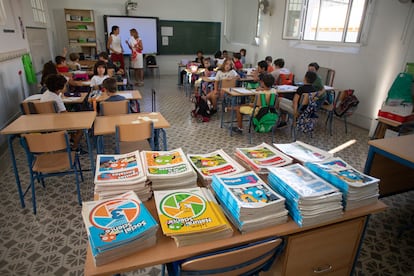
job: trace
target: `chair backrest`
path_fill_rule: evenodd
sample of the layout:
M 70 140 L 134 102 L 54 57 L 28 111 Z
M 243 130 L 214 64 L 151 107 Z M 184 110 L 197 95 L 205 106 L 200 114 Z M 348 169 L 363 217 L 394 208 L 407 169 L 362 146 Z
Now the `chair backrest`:
M 294 74 L 292 73 L 288 74 L 280 74 L 278 79 L 277 82 L 278 85 L 293 85 L 294 83 Z
M 232 79 L 224 79 L 220 81 L 220 88 L 226 88 L 235 87 L 236 85 L 236 79 L 234 78 L 230 78 Z
M 102 115 L 106 116 L 111 115 L 128 114 L 129 112 L 129 101 L 127 100 L 123 100 L 121 101 L 104 101 L 100 102 L 100 115 Z
M 324 85 L 333 86 L 333 84 L 335 76 L 335 70 L 334 70 L 330 68 L 324 67 L 320 67 L 317 73 L 321 78 Z
M 70 146 L 68 136 L 66 131 L 57 131 L 59 132 L 41 133 L 43 134 L 38 133 L 34 133 L 24 134 L 22 136 L 25 140 L 29 151 L 32 153 L 44 153 L 58 151 L 66 149 Z
M 220 276 L 225 275 L 255 275 L 259 272 L 268 270 L 278 255 L 282 252 L 284 245 L 282 238 L 271 238 L 265 240 L 252 243 L 207 254 L 188 259 L 181 263 L 177 270 L 179 271 L 179 275 L 211 275 L 215 274 Z
M 115 134 L 116 146 L 116 152 L 119 153 L 124 152 L 128 152 L 139 149 L 140 150 L 154 150 L 154 126 L 152 121 L 142 121 L 138 123 L 117 125 Z
M 37 114 L 54 113 L 58 113 L 58 109 L 57 105 L 55 101 L 48 101 L 44 102 L 38 101 L 31 101 L 29 102 L 28 103 L 29 109 L 31 114 Z
M 32 114 L 31 109 L 30 111 L 29 101 L 24 101 L 20 103 L 20 108 L 23 115 L 27 115 Z

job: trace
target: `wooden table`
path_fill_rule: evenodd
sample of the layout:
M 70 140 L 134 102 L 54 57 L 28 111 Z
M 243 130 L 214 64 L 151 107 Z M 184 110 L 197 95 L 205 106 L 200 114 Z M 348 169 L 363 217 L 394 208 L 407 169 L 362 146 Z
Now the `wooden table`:
M 21 201 L 22 208 L 26 207 L 25 206 L 21 184 L 18 172 L 13 146 L 13 139 L 19 135 L 25 133 L 44 132 L 66 130 L 83 130 L 87 141 L 89 156 L 93 175 L 95 171 L 95 165 L 93 155 L 92 146 L 89 137 L 88 131 L 92 126 L 96 116 L 95 112 L 90 111 L 88 112 L 68 112 L 60 113 L 40 114 L 22 115 L 6 127 L 0 131 L 0 134 L 8 135 L 8 144 L 17 186 Z
M 65 105 L 66 104 L 79 104 L 83 103 L 85 99 L 88 95 L 88 93 L 84 92 L 86 93 L 80 93 L 80 97 L 67 97 L 62 94 L 61 98 Z M 39 101 L 42 94 L 34 94 L 36 95 L 32 95 L 24 100 L 23 102 L 28 102 Z
M 389 129 L 393 129 L 397 131 L 399 135 L 405 126 L 414 125 L 414 121 L 400 122 L 381 117 L 378 117 L 377 120 L 378 122 L 372 138 L 375 139 L 380 139 L 384 138 L 386 130 Z
M 414 135 L 408 135 L 402 136 L 373 140 L 369 141 L 369 150 L 364 170 L 364 173 L 380 179 L 379 186 L 380 196 L 385 196 L 403 192 L 410 190 L 414 188 Z
M 115 132 L 116 125 L 121 124 L 129 124 L 135 121 L 139 120 L 152 119 L 154 123 L 154 127 L 156 144 L 156 148 L 159 148 L 159 137 L 162 131 L 163 146 L 163 150 L 167 150 L 167 139 L 166 134 L 164 129 L 170 127 L 169 122 L 163 117 L 161 113 L 157 112 L 153 112 L 149 113 L 136 113 L 130 114 L 107 116 L 98 116 L 95 121 L 94 128 L 94 134 L 99 138 L 98 145 L 98 153 L 103 153 L 102 136 L 107 135 L 114 134 Z
M 117 91 L 117 93 L 115 93 L 124 97 L 128 100 L 141 100 L 142 98 L 142 96 L 138 90 L 126 90 L 122 91 Z M 94 112 L 98 110 L 97 105 L 97 103 L 104 101 L 109 98 L 109 95 L 106 93 L 101 93 L 101 94 L 95 97 L 92 97 L 88 99 L 89 103 L 92 103 L 93 108 Z
M 108 275 L 130 271 L 155 265 L 167 263 L 198 255 L 204 253 L 248 243 L 269 237 L 280 236 L 290 236 L 304 233 L 308 235 L 319 235 L 332 228 L 336 229 L 353 220 L 360 218 L 364 218 L 366 224 L 370 215 L 384 210 L 387 206 L 378 200 L 378 203 L 345 212 L 343 217 L 314 226 L 300 227 L 293 221 L 289 218 L 288 222 L 280 225 L 274 226 L 248 233 L 242 234 L 234 228 L 234 233 L 231 238 L 208 242 L 201 243 L 196 245 L 186 246 L 178 248 L 172 238 L 164 236 L 160 228 L 157 233 L 157 244 L 153 247 L 137 252 L 110 263 L 97 267 L 94 264 L 89 244 L 88 245 L 84 271 L 86 275 Z M 362 242 L 361 236 L 366 228 L 362 228 L 359 236 L 352 241 L 356 245 L 351 263 L 351 267 L 347 267 L 350 272 L 356 260 L 359 247 Z M 155 219 L 159 222 L 158 216 L 156 212 L 154 200 L 153 199 L 145 203 L 145 204 Z M 305 254 L 313 254 L 316 252 L 310 251 Z M 295 260 L 298 262 L 304 262 L 307 260 Z M 318 248 L 314 250 L 322 250 L 325 248 Z M 286 249 L 284 255 L 287 256 Z M 338 251 L 342 250 L 338 247 Z M 331 252 L 325 254 L 331 254 Z

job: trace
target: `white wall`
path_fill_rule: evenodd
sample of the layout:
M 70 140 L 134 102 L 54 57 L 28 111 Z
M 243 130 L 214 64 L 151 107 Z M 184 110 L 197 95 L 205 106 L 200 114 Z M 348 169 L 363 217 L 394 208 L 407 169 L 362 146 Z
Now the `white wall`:
M 291 42 L 287 40 L 282 40 L 282 33 L 285 4 L 285 0 L 272 0 L 273 8 L 272 16 L 263 16 L 263 29 L 261 37 L 261 45 L 257 47 L 250 45 L 245 45 L 226 43 L 222 46 L 234 51 L 246 46 L 248 53 L 248 60 L 255 62 L 270 54 L 273 58 L 281 57 L 285 59 L 286 66 L 292 69 L 295 74 L 295 78 L 301 80 L 306 72 L 307 64 L 314 61 L 318 62 L 320 66 L 332 68 L 336 70 L 334 86 L 339 89 L 354 88 L 360 101 L 357 112 L 349 120 L 364 128 L 369 129 L 374 121 L 381 104 L 385 100 L 388 90 L 397 74 L 403 70 L 407 61 L 414 62 L 414 16 L 412 16 L 411 21 L 407 23 L 410 13 L 414 13 L 414 4 L 410 2 L 403 4 L 396 0 L 375 0 L 373 19 L 370 25 L 370 29 L 366 45 L 360 47 L 359 53 L 354 54 L 333 52 L 321 50 L 310 50 L 293 47 Z M 407 24 L 407 33 L 403 33 L 403 28 Z

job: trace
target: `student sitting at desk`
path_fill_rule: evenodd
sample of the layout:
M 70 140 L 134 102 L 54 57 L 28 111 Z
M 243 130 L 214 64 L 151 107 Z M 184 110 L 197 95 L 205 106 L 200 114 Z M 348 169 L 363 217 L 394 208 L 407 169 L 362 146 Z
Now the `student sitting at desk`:
M 277 94 L 276 90 L 272 87 L 275 81 L 274 77 L 270 74 L 266 73 L 262 73 L 259 77 L 260 81 L 260 87 L 256 89 L 257 92 L 266 94 L 266 101 L 268 102 L 270 98 L 270 94 Z M 253 102 L 250 103 L 236 108 L 237 126 L 238 127 L 233 127 L 233 131 L 237 133 L 242 134 L 243 130 L 243 114 L 250 115 L 252 114 L 253 110 Z M 257 113 L 260 109 L 257 105 L 255 112 Z M 275 105 L 278 106 L 278 103 Z
M 211 102 L 213 106 L 213 108 L 212 112 L 215 113 L 217 112 L 217 99 L 218 97 L 222 98 L 224 96 L 222 92 L 220 90 L 220 96 L 218 93 L 219 82 L 225 79 L 238 79 L 239 77 L 238 73 L 233 69 L 233 63 L 231 59 L 226 59 L 222 65 L 222 66 L 218 68 L 215 79 L 214 90 L 213 92 L 208 94 L 207 97 Z
M 69 59 L 70 59 L 67 63 L 68 66 L 70 70 L 74 71 L 81 70 L 81 64 L 80 66 L 79 61 L 80 57 L 78 53 L 77 53 L 74 52 L 69 55 Z
M 59 73 L 65 73 L 69 72 L 69 68 L 66 63 L 66 58 L 63 56 L 57 56 L 55 57 L 56 67 Z
M 243 64 L 244 67 L 246 63 L 246 49 L 242 48 L 241 50 L 240 48 L 241 59 L 240 59 L 242 64 Z
M 98 59 L 99 61 L 103 61 L 106 63 L 109 77 L 110 76 L 112 76 L 115 74 L 123 75 L 124 74 L 124 70 L 122 68 L 118 68 L 109 57 L 107 53 L 108 52 L 101 52 L 100 54 L 99 52 Z
M 302 95 L 302 94 L 316 92 L 316 88 L 312 85 L 315 81 L 317 77 L 316 73 L 312 71 L 308 71 L 305 75 L 304 80 L 304 85 L 298 88 L 293 96 L 287 95 L 280 99 L 280 109 L 290 114 L 293 114 L 296 119 L 300 112 L 306 109 L 307 103 L 302 103 L 301 110 L 298 110 L 299 105 L 301 104 L 299 101 Z M 286 120 L 287 117 L 284 113 L 278 126 L 278 129 L 287 125 Z
M 241 54 L 239 53 L 233 53 L 233 59 L 234 67 L 237 72 L 241 71 L 243 67 L 243 64 L 241 62 Z
M 106 100 L 104 100 L 109 102 L 126 100 L 126 98 L 124 96 L 117 94 L 117 88 L 116 79 L 112 78 L 107 78 L 103 81 L 102 86 L 102 92 L 106 92 L 109 97 Z
M 274 68 L 273 69 L 272 62 L 273 60 L 271 56 L 266 56 L 265 60 L 267 63 L 268 64 L 267 71 L 269 73 L 273 72 Z
M 91 86 L 93 90 L 98 90 L 100 85 L 101 85 L 104 80 L 109 77 L 107 71 L 107 66 L 105 62 L 103 61 L 98 61 L 95 63 L 94 70 L 94 76 L 92 77 L 90 86 Z
M 281 85 L 286 83 L 280 83 L 279 78 L 281 74 L 288 75 L 292 72 L 288 69 L 283 66 L 285 66 L 285 62 L 283 58 L 279 58 L 275 60 L 274 61 L 274 71 L 270 73 L 274 76 L 276 83 L 276 84 Z M 292 83 L 289 84 L 292 85 Z
M 203 83 L 202 78 L 199 78 L 195 81 L 194 86 L 195 92 L 196 94 L 201 85 L 201 90 L 202 94 L 207 95 L 209 94 L 214 86 L 215 85 L 211 82 L 204 82 Z M 206 77 L 214 77 L 216 74 L 215 70 L 214 72 L 215 67 L 211 65 L 211 59 L 212 58 L 208 57 L 203 59 L 203 64 L 199 67 L 204 69 L 203 76 Z
M 44 93 L 47 89 L 46 82 L 47 77 L 50 75 L 55 75 L 59 74 L 59 73 L 56 66 L 52 61 L 48 61 L 48 62 L 44 64 L 40 83 L 41 87 L 40 89 L 40 93 Z M 73 80 L 72 76 L 65 74 L 64 76 L 69 86 L 80 86 L 82 82 L 80 82 Z
M 67 79 L 62 75 L 56 74 L 52 74 L 47 77 L 45 81 L 47 89 L 42 95 L 40 99 L 41 102 L 55 101 L 57 105 L 58 113 L 67 112 L 66 108 L 61 97 L 62 94 L 66 91 L 66 87 Z M 80 141 L 82 134 L 82 130 L 78 130 L 71 135 L 71 139 L 73 140 L 73 144 L 72 148 L 75 150 L 79 150 Z

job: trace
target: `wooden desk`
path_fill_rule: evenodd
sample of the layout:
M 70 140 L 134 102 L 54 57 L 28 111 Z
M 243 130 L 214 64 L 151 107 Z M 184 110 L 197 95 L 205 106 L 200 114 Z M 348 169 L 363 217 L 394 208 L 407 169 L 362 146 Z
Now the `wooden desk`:
M 142 96 L 138 90 L 126 90 L 122 91 L 117 91 L 116 95 L 117 94 L 123 96 L 128 100 L 141 100 L 142 98 Z M 95 99 L 98 102 L 104 101 L 109 98 L 108 94 L 106 93 L 102 93 L 102 94 L 95 98 L 93 98 L 89 99 L 89 102 L 91 102 Z
M 105 116 L 100 116 L 96 118 L 94 126 L 94 134 L 99 138 L 98 145 L 98 153 L 103 153 L 102 136 L 107 135 L 114 134 L 115 132 L 116 125 L 121 124 L 129 124 L 142 118 L 147 117 L 155 120 L 154 123 L 155 136 L 156 144 L 156 148 L 159 147 L 159 139 L 162 132 L 163 150 L 167 150 L 167 139 L 166 134 L 164 129 L 170 127 L 169 122 L 163 117 L 161 113 L 157 112 L 152 112 L 150 113 L 136 113 L 123 115 Z
M 414 121 L 410 121 L 402 123 L 397 121 L 391 120 L 386 118 L 378 117 L 377 120 L 378 122 L 372 138 L 375 139 L 380 139 L 384 138 L 386 130 L 390 128 L 395 130 L 400 134 L 402 129 L 406 126 L 410 125 L 414 125 Z
M 61 97 L 65 105 L 66 104 L 79 104 L 83 103 L 85 99 L 88 95 L 88 93 L 80 93 L 80 97 L 67 97 L 62 94 L 62 96 Z M 23 102 L 29 102 L 39 101 L 40 99 L 41 94 L 35 94 L 25 99 Z
M 95 165 L 93 155 L 92 146 L 89 137 L 88 131 L 92 126 L 96 116 L 96 112 L 66 112 L 62 113 L 40 114 L 22 115 L 6 127 L 0 131 L 0 134 L 8 135 L 8 144 L 17 186 L 19 194 L 21 199 L 23 198 L 23 193 L 17 167 L 13 146 L 13 139 L 19 135 L 25 133 L 42 132 L 66 130 L 83 130 L 87 141 L 90 161 L 93 175 L 95 171 L 94 167 Z M 24 200 L 20 201 L 23 209 L 25 206 Z
M 402 136 L 368 141 L 369 150 L 364 170 L 364 173 L 380 179 L 379 186 L 380 196 L 385 196 L 403 192 L 413 189 L 414 187 L 414 135 L 408 135 Z
M 102 266 L 96 267 L 94 264 L 89 245 L 88 244 L 85 266 L 85 275 L 108 275 L 135 270 L 159 264 L 163 264 L 183 259 L 204 253 L 248 243 L 269 237 L 278 236 L 288 236 L 296 237 L 301 234 L 312 235 L 317 235 L 324 234 L 326 230 L 334 229 L 335 230 L 347 225 L 350 221 L 363 220 L 366 222 L 370 214 L 382 211 L 386 208 L 386 205 L 379 201 L 378 203 L 349 211 L 345 211 L 344 217 L 314 226 L 300 228 L 297 224 L 290 219 L 287 223 L 248 233 L 242 234 L 234 228 L 234 233 L 232 238 L 225 239 L 188 246 L 178 248 L 172 238 L 164 236 L 160 228 L 157 233 L 157 242 L 156 246 L 143 250 Z M 357 250 L 362 241 L 361 236 L 365 228 L 357 231 L 359 235 L 353 240 L 344 240 L 355 246 L 352 253 L 350 265 L 347 269 L 351 271 L 357 257 Z M 158 216 L 155 209 L 154 199 L 152 199 L 145 204 L 155 219 L 159 222 Z M 304 253 L 304 255 L 312 256 L 316 251 L 322 251 L 325 249 L 319 247 Z M 287 247 L 284 252 L 283 256 L 289 259 Z M 295 259 L 299 263 L 305 263 L 307 259 Z M 336 238 L 342 239 L 341 234 L 336 234 Z M 341 255 L 341 248 L 337 248 L 338 255 Z M 332 254 L 331 250 L 324 254 Z M 336 244 L 331 245 L 336 247 Z

